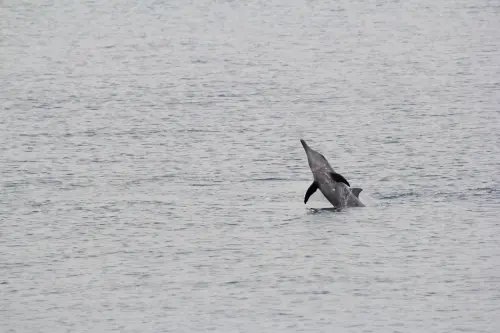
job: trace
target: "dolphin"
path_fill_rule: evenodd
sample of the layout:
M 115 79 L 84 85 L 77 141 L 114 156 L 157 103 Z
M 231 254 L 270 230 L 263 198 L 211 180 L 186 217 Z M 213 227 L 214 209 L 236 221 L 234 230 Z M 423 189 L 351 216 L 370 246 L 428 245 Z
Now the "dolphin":
M 366 206 L 359 200 L 359 193 L 363 190 L 360 188 L 351 188 L 349 182 L 341 175 L 335 172 L 323 155 L 310 148 L 302 138 L 300 141 L 306 153 L 309 165 L 314 177 L 313 183 L 310 186 L 305 194 L 304 203 L 306 203 L 311 195 L 319 188 L 322 193 L 331 204 L 336 208 L 349 207 L 362 207 Z

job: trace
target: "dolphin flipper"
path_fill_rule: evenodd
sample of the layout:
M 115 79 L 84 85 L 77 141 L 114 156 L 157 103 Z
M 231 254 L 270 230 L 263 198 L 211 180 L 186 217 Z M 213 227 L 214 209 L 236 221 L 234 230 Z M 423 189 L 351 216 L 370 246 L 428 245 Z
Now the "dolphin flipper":
M 341 182 L 345 184 L 350 187 L 350 185 L 348 181 L 341 175 L 337 173 L 332 172 L 330 173 L 333 180 L 337 182 Z
M 307 203 L 307 202 L 309 198 L 318 188 L 318 184 L 317 182 L 313 182 L 308 189 L 305 196 L 304 200 L 304 204 Z
M 359 197 L 360 192 L 364 189 L 360 188 L 351 188 L 351 191 L 355 197 L 356 196 L 358 199 Z

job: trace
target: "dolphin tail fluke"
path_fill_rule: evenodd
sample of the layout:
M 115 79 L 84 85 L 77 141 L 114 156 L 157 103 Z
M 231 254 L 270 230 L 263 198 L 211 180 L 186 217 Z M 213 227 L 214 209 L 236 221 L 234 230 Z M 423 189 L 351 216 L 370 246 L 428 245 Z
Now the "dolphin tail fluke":
M 351 188 L 351 191 L 355 197 L 359 198 L 359 196 L 360 192 L 364 189 L 360 188 Z
M 313 182 L 308 189 L 305 196 L 304 200 L 304 204 L 306 204 L 310 196 L 318 189 L 318 185 L 317 182 Z
M 341 175 L 337 173 L 332 172 L 331 175 L 332 179 L 336 182 L 341 182 L 345 184 L 350 187 L 350 185 L 348 181 Z

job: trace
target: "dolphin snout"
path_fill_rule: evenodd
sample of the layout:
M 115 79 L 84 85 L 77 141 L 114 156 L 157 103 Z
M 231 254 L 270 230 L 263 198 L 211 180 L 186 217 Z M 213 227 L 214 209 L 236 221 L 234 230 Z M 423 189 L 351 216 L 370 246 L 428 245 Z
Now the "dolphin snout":
M 302 139 L 300 141 L 304 149 L 307 150 L 308 148 L 308 146 L 306 142 Z

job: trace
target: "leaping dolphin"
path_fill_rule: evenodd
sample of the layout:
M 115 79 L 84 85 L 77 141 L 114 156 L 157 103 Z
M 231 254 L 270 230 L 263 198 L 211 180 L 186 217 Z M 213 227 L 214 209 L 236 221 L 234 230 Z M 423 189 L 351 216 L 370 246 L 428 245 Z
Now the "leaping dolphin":
M 366 206 L 359 200 L 359 193 L 363 190 L 360 188 L 350 188 L 349 182 L 341 175 L 335 172 L 323 155 L 311 149 L 302 138 L 300 141 L 305 150 L 310 168 L 313 174 L 314 180 L 307 191 L 303 202 L 306 203 L 311 195 L 319 188 L 322 193 L 333 206 L 337 208 L 348 207 L 362 207 Z

